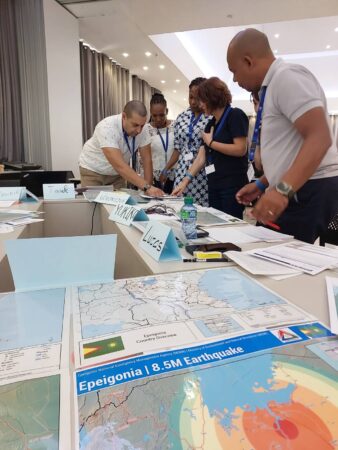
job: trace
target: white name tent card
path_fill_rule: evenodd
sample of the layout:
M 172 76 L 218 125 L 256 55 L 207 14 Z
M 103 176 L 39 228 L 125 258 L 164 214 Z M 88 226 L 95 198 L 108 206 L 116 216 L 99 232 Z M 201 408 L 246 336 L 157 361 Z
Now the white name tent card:
M 100 191 L 94 201 L 98 203 L 109 204 L 114 204 L 112 205 L 121 204 L 135 205 L 136 201 L 128 194 L 124 192 L 114 191 L 109 192 L 105 191 Z
M 130 226 L 133 221 L 149 221 L 148 217 L 143 209 L 139 209 L 133 205 L 123 204 L 119 204 L 114 207 L 110 215 L 109 219 L 115 222 Z
M 43 184 L 43 196 L 45 200 L 68 199 L 74 199 L 75 197 L 75 193 L 74 184 L 70 183 L 59 183 L 55 184 Z
M 139 244 L 141 248 L 157 261 L 171 261 L 182 260 L 175 236 L 171 228 L 161 222 L 151 221 L 144 232 Z
M 24 187 L 1 187 L 0 190 L 0 201 L 12 201 L 14 202 L 26 198 L 26 188 Z

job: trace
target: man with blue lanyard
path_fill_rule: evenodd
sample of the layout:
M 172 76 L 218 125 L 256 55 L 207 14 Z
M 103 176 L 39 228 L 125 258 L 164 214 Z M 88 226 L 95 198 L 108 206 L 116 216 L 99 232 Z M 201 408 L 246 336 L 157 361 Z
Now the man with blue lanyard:
M 147 112 L 144 103 L 134 100 L 127 103 L 122 114 L 107 117 L 96 125 L 93 136 L 85 143 L 79 158 L 81 181 L 82 186 L 112 185 L 116 189 L 124 187 L 127 180 L 150 196 L 163 196 L 162 190 L 152 186 L 153 174 L 149 132 L 144 127 L 147 117 Z M 136 156 L 138 150 L 144 166 L 144 178 L 138 175 L 135 170 Z
M 229 44 L 227 55 L 229 69 L 233 74 L 234 81 L 250 92 L 259 91 L 260 102 L 254 134 L 254 139 L 257 143 L 259 129 L 261 124 L 260 147 L 264 175 L 258 180 L 240 189 L 236 196 L 238 202 L 246 205 L 259 198 L 252 212 L 254 217 L 261 223 L 275 222 L 282 232 L 293 235 L 298 239 L 312 243 L 326 230 L 329 222 L 338 210 L 338 153 L 330 125 L 325 95 L 316 78 L 303 66 L 286 63 L 281 59 L 275 59 L 266 35 L 255 29 L 247 29 L 237 34 Z M 254 159 L 254 146 L 252 146 L 249 158 Z

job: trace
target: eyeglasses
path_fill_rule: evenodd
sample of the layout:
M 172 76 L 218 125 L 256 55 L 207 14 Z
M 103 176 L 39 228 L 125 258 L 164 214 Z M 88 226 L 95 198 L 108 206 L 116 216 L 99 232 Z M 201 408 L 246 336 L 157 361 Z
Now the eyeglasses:
M 150 214 L 159 214 L 169 216 L 176 216 L 176 213 L 174 209 L 164 204 L 157 204 L 145 209 L 144 208 L 145 213 Z

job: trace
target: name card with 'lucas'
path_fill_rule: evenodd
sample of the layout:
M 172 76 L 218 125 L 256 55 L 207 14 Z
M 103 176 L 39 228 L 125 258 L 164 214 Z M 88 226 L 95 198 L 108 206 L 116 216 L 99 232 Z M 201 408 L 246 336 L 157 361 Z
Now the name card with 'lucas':
M 133 221 L 149 221 L 148 217 L 143 209 L 139 209 L 134 206 L 125 204 L 117 204 L 113 209 L 109 217 L 110 220 L 123 224 L 130 226 Z
M 24 187 L 1 187 L 0 190 L 0 201 L 18 201 L 22 199 L 26 198 L 26 188 Z
M 180 252 L 172 229 L 168 226 L 156 221 L 150 221 L 143 235 L 139 244 L 141 248 L 157 261 L 171 261 L 182 260 Z
M 136 201 L 128 194 L 124 192 L 114 191 L 108 192 L 110 191 L 100 191 L 94 201 L 98 203 L 107 204 L 114 204 L 112 205 L 120 204 L 124 204 L 135 205 Z
M 75 193 L 74 184 L 70 183 L 59 183 L 55 184 L 43 184 L 43 196 L 45 200 L 68 199 L 74 199 L 75 197 Z

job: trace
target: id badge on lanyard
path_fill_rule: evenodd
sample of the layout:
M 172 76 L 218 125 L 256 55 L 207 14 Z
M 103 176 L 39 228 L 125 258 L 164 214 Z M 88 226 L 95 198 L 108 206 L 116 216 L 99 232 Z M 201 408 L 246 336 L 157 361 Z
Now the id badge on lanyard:
M 207 164 L 205 168 L 205 171 L 208 176 L 216 171 L 215 166 L 213 162 L 213 150 L 211 149 L 206 150 L 207 154 L 206 156 Z M 229 105 L 228 108 L 224 111 L 220 122 L 213 136 L 213 139 L 217 138 L 220 132 L 220 131 L 223 127 L 227 117 L 232 108 Z
M 167 126 L 166 131 L 166 140 L 165 142 L 159 130 L 158 128 L 157 130 L 157 134 L 159 135 L 163 148 L 165 155 L 165 164 L 167 164 L 167 155 L 169 143 L 169 130 Z
M 132 149 L 131 149 L 127 133 L 124 130 L 123 135 L 124 133 L 124 139 L 131 155 L 131 166 L 135 171 L 136 167 L 136 159 L 135 142 L 135 136 L 133 137 L 132 142 Z
M 253 179 L 254 175 L 253 160 L 254 162 L 255 153 L 257 149 L 260 145 L 260 133 L 262 121 L 262 115 L 267 86 L 262 86 L 258 109 L 255 123 L 254 130 L 250 146 L 249 153 L 249 164 L 247 174 L 248 180 L 250 181 Z

